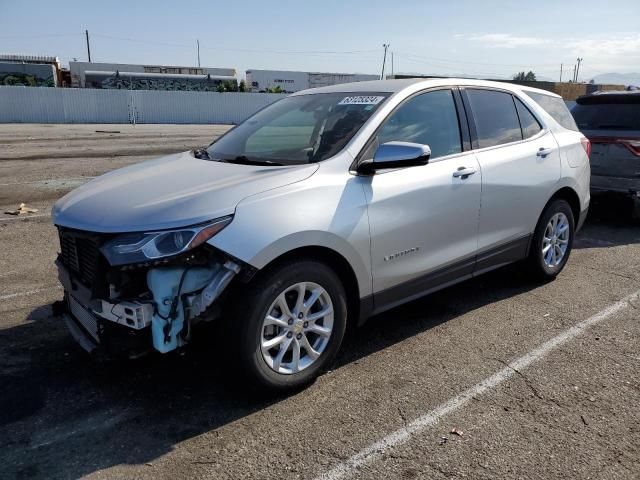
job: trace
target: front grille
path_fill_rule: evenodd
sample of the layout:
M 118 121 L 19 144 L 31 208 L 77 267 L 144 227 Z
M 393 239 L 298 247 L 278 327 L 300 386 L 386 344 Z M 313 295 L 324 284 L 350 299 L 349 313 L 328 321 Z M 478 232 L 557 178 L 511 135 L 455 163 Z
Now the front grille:
M 83 306 L 71 295 L 68 296 L 68 303 L 69 309 L 72 315 L 96 341 L 99 341 L 98 326 L 95 316 Z
M 69 270 L 74 279 L 78 280 L 86 286 L 91 287 L 95 284 L 96 278 L 100 273 L 102 262 L 102 256 L 99 249 L 102 241 L 98 235 L 66 230 L 61 229 L 59 233 L 61 250 L 60 259 L 65 267 Z

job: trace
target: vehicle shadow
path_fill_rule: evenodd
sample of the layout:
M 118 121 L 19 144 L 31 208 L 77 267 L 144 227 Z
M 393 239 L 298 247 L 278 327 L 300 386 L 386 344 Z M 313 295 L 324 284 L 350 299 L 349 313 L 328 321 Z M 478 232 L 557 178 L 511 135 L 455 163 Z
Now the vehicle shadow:
M 632 217 L 632 203 L 629 198 L 617 195 L 604 194 L 592 195 L 588 217 L 582 230 L 577 234 L 574 248 L 579 249 L 611 247 L 640 243 L 640 221 Z
M 233 358 L 220 357 L 222 340 L 212 330 L 196 338 L 190 349 L 181 354 L 153 355 L 137 361 L 98 363 L 91 360 L 72 340 L 61 320 L 53 315 L 51 305 L 42 305 L 31 311 L 23 323 L 0 331 L 0 466 L 0 478 L 75 478 L 118 465 L 145 465 L 172 451 L 177 444 L 205 433 L 218 432 L 231 423 L 265 410 L 276 403 L 305 401 L 316 393 L 317 384 L 306 391 L 280 395 L 260 395 L 228 373 L 233 371 Z M 350 364 L 467 313 L 507 298 L 526 293 L 540 285 L 529 281 L 519 265 L 513 265 L 433 294 L 375 317 L 348 337 L 333 368 L 348 368 Z M 640 242 L 640 230 L 609 204 L 601 204 L 597 201 L 583 231 L 578 236 L 579 248 L 602 247 L 587 244 L 587 239 L 619 245 Z
M 144 465 L 171 451 L 177 443 L 217 429 L 296 395 L 313 395 L 312 391 L 277 396 L 259 395 L 226 374 L 231 364 L 215 355 L 220 340 L 205 334 L 183 355 L 155 355 L 136 361 L 96 364 L 71 340 L 60 319 L 52 315 L 51 305 L 44 305 L 32 311 L 26 323 L 0 331 L 0 379 L 4 386 L 0 404 L 0 478 L 76 478 L 103 469 L 122 464 Z M 505 298 L 524 293 L 538 285 L 529 282 L 517 266 L 512 266 L 447 289 L 375 317 L 347 338 L 333 369 L 345 368 L 351 363 L 468 312 Z

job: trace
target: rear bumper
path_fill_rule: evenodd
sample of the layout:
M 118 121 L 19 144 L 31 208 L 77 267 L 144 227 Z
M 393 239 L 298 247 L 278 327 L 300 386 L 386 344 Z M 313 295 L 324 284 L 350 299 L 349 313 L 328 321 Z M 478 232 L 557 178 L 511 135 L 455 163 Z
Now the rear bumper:
M 621 193 L 635 194 L 640 192 L 640 179 L 637 178 L 606 176 L 599 176 L 591 174 L 591 190 L 595 192 L 609 191 Z

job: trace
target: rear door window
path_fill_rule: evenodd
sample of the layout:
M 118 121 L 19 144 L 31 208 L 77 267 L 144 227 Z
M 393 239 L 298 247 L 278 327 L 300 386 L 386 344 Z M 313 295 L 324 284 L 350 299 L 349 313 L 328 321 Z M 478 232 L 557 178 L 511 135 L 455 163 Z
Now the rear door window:
M 539 105 L 557 122 L 563 127 L 567 129 L 577 131 L 579 130 L 563 99 L 559 97 L 544 94 L 536 92 L 525 91 L 525 93 Z
M 524 139 L 532 137 L 539 133 L 542 129 L 541 125 L 525 105 L 519 99 L 514 97 L 514 99 L 522 130 L 522 134 Z
M 484 148 L 522 140 L 522 133 L 515 105 L 511 94 L 497 91 L 480 89 L 467 89 L 466 92 L 474 117 L 478 140 L 478 148 Z

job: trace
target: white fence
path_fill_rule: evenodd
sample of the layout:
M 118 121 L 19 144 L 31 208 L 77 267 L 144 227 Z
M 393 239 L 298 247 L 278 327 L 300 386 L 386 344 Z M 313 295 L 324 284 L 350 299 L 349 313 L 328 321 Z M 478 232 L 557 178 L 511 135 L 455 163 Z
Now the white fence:
M 155 123 L 178 124 L 237 124 L 261 108 L 282 98 L 283 94 L 274 94 L 227 92 L 223 93 L 182 91 L 128 90 L 48 88 L 5 86 L 0 86 L 0 123 Z

